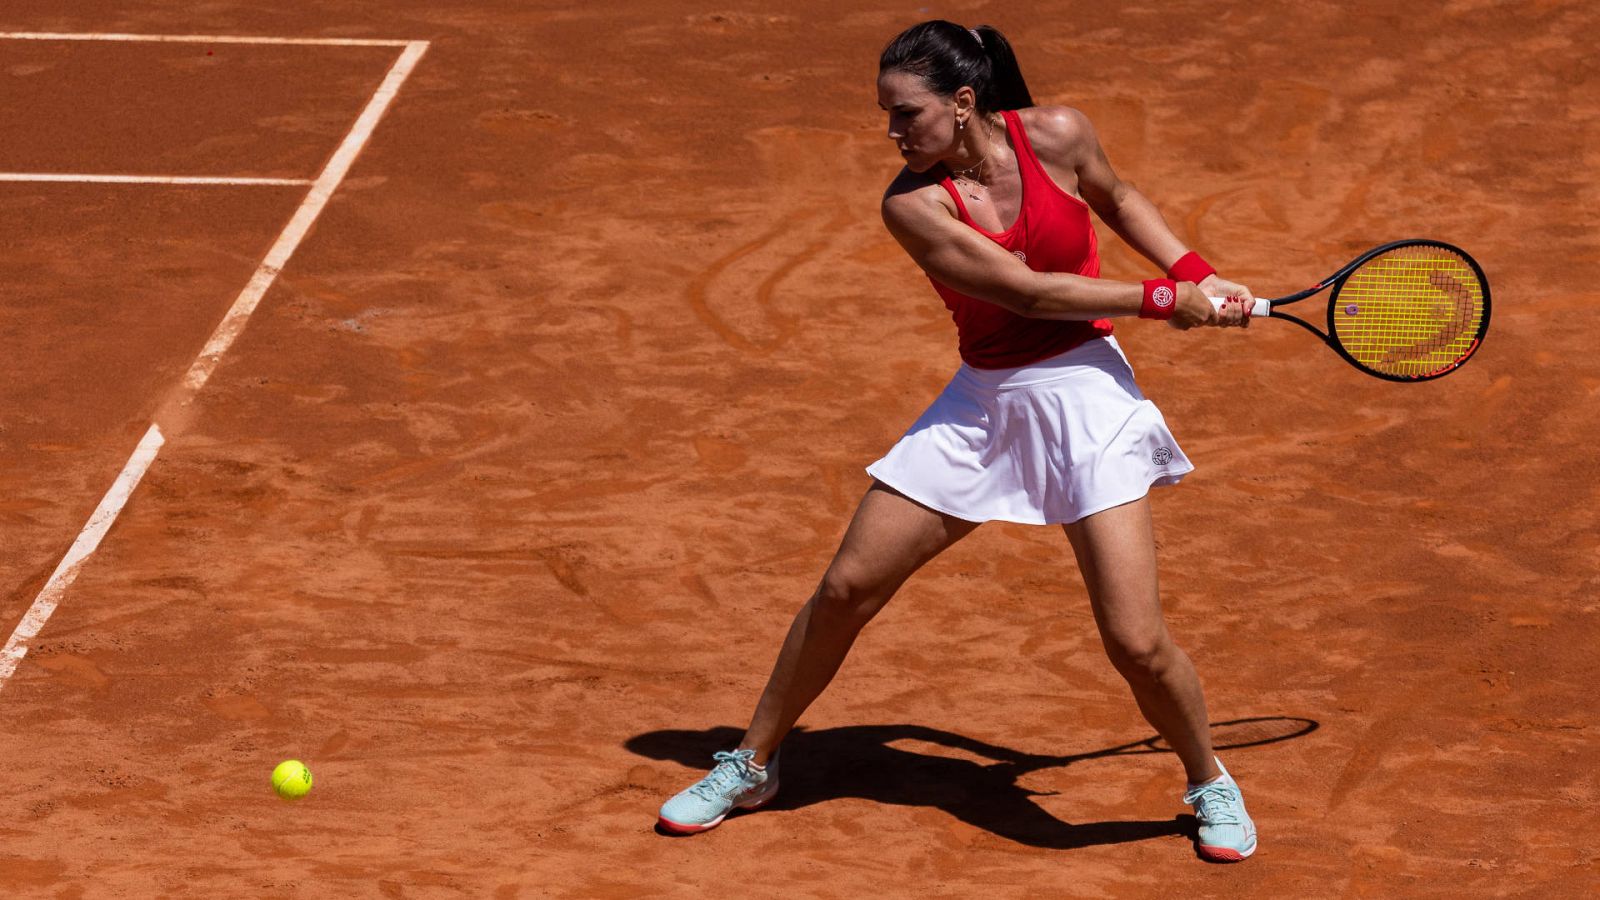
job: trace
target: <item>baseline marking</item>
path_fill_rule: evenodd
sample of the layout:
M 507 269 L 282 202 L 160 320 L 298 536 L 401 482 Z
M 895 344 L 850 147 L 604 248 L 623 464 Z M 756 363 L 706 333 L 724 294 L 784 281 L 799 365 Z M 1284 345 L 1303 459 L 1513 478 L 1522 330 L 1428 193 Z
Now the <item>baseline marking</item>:
M 312 183 L 310 179 L 263 178 L 247 177 L 103 175 L 56 173 L 0 173 L 0 182 L 100 183 L 117 184 L 208 185 L 248 185 L 291 186 L 308 185 Z
M 190 43 L 301 45 L 381 47 L 408 46 L 416 42 L 401 40 L 365 39 L 264 37 L 229 35 L 164 35 L 109 33 L 68 33 L 0 32 L 0 39 L 55 41 L 175 42 Z
M 226 314 L 168 402 L 187 403 L 202 388 L 278 274 L 294 252 L 342 180 L 396 94 L 429 45 L 428 41 L 366 42 L 382 46 L 401 44 L 406 47 L 328 162 L 246 286 Z M 28 643 L 40 633 L 67 590 L 107 533 L 167 439 L 157 423 L 152 424 L 117 478 L 0 652 L 0 691 L 5 685 L 28 650 Z M 56 36 L 62 39 L 190 40 L 158 36 Z M 233 39 L 242 43 L 352 43 L 301 39 Z M 20 36 L 14 33 L 0 33 L 0 38 Z

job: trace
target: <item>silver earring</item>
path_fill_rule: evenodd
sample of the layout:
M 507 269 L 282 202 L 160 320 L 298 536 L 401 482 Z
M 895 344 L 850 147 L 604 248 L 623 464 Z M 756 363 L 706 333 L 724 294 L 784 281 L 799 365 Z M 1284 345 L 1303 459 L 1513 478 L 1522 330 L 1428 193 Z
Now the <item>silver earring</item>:
M 958 130 L 964 130 L 965 124 L 965 119 L 958 119 Z

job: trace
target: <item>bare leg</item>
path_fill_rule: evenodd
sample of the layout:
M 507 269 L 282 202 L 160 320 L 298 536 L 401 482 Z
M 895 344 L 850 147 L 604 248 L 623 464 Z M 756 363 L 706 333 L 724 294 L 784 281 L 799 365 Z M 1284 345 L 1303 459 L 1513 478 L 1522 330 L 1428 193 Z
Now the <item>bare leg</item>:
M 756 750 L 755 763 L 763 766 L 793 725 L 833 678 L 859 632 L 917 569 L 973 530 L 978 525 L 927 509 L 876 482 L 860 503 L 838 551 L 815 593 L 796 615 L 740 748 Z
M 1220 775 L 1214 759 L 1207 712 L 1199 679 L 1189 657 L 1174 643 L 1164 623 L 1158 591 L 1155 540 L 1147 497 L 1063 526 L 1073 546 L 1089 595 L 1102 640 L 1112 663 L 1127 680 L 1143 715 L 1181 758 L 1190 783 L 1204 782 Z

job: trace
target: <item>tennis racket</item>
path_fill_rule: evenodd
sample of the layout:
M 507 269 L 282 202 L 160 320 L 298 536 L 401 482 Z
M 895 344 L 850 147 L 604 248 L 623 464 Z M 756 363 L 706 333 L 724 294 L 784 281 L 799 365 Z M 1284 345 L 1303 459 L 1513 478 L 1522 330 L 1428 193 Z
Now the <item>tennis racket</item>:
M 1475 354 L 1485 337 L 1490 318 L 1490 288 L 1481 267 L 1464 250 L 1440 241 L 1413 239 L 1389 243 L 1371 249 L 1313 287 L 1276 299 L 1256 299 L 1251 311 L 1252 317 L 1272 317 L 1292 322 L 1315 334 L 1349 363 L 1365 373 L 1390 381 L 1415 382 L 1437 379 L 1456 370 Z M 1309 298 L 1329 289 L 1325 332 L 1280 308 Z M 1219 309 L 1225 298 L 1211 297 Z

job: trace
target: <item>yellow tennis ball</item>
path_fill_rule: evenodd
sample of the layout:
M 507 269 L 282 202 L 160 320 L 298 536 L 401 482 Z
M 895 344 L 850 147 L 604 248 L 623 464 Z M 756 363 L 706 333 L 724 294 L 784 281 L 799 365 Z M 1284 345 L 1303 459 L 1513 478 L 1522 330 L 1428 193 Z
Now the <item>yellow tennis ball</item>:
M 272 786 L 281 798 L 291 800 L 298 799 L 308 793 L 312 786 L 312 775 L 309 769 L 299 760 L 287 760 L 277 765 L 272 774 Z

